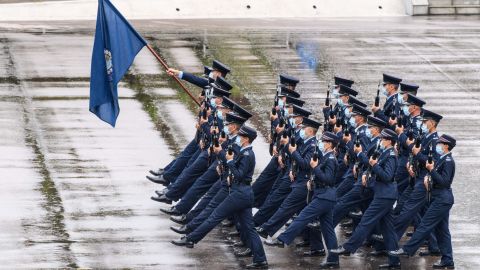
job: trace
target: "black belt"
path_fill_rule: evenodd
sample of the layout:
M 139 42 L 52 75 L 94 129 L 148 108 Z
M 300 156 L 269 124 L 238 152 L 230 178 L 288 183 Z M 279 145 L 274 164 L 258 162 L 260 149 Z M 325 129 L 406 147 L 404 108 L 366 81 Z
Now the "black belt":
M 432 187 L 435 189 L 448 189 L 451 187 L 449 186 L 443 186 L 438 184 L 434 184 Z
M 322 182 L 319 182 L 315 181 L 313 185 L 314 185 L 314 188 L 322 188 L 333 187 L 333 185 L 328 185 Z
M 242 181 L 236 181 L 235 179 L 234 183 L 236 184 L 243 185 L 251 185 L 252 180 L 250 179 L 246 179 Z

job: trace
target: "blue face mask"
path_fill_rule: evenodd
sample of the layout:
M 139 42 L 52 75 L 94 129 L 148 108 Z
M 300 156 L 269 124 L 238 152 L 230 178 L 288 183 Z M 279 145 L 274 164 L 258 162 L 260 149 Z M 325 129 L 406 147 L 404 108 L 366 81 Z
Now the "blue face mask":
M 324 148 L 325 146 L 323 141 L 319 141 L 318 143 L 318 147 L 319 149 L 322 153 L 323 154 L 325 152 Z
M 388 96 L 388 92 L 384 85 L 382 86 L 381 87 L 381 92 L 384 96 Z
M 283 109 L 284 111 L 284 116 L 287 117 L 289 116 L 289 113 L 287 108 Z
M 348 118 L 352 117 L 351 116 L 351 113 L 349 109 L 350 108 L 345 108 L 344 111 L 345 116 Z
M 444 151 L 441 145 L 436 145 L 436 148 L 435 149 L 438 155 L 439 153 L 440 157 L 442 154 L 443 156 L 445 152 Z
M 345 106 L 343 100 L 340 98 L 337 99 L 337 104 L 342 107 L 344 107 Z
M 235 140 L 235 144 L 240 147 L 242 147 L 241 140 L 240 141 L 240 136 L 237 136 Z
M 385 147 L 383 143 L 381 141 L 380 144 L 380 148 L 382 151 L 385 150 Z
M 404 103 L 403 96 L 401 93 L 398 93 L 397 96 L 397 102 L 401 105 Z
M 221 111 L 217 110 L 217 118 L 223 120 L 223 115 Z
M 420 127 L 422 128 L 422 132 L 425 134 L 427 134 L 429 132 L 428 128 L 426 124 L 424 124 Z
M 211 107 L 216 108 L 216 104 L 217 105 L 215 101 L 215 99 L 211 99 L 210 102 Z
M 228 126 L 224 126 L 223 130 L 224 132 L 227 136 L 230 135 L 230 130 L 229 132 Z
M 278 100 L 278 105 L 279 107 L 283 107 L 284 105 L 284 101 L 281 99 Z
M 357 125 L 354 118 L 350 118 L 349 121 L 350 126 L 356 128 Z
M 302 129 L 299 131 L 299 135 L 302 140 L 304 140 L 306 137 L 305 131 L 306 130 Z
M 365 132 L 365 135 L 370 139 L 372 139 L 373 136 L 369 128 L 367 128 Z
M 405 116 L 409 116 L 410 115 L 409 108 L 408 106 L 404 106 L 403 105 L 402 110 Z

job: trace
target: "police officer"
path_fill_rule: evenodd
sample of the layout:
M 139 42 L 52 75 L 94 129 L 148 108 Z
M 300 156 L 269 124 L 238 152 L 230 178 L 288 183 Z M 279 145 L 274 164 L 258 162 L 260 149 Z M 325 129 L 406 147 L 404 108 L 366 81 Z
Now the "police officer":
M 161 209 L 162 212 L 172 215 L 186 215 L 193 207 L 197 202 L 209 189 L 218 179 L 219 175 L 217 171 L 218 161 L 218 157 L 209 167 L 205 173 L 199 177 L 182 197 L 180 201 L 175 206 L 168 210 Z M 238 132 L 243 124 L 247 119 L 244 118 L 232 112 L 226 114 L 223 131 L 224 138 L 219 138 L 222 148 L 226 149 L 230 146 L 233 147 Z
M 397 125 L 395 130 L 399 136 L 399 140 L 397 146 L 398 152 L 400 156 L 396 176 L 396 181 L 402 192 L 399 196 L 397 204 L 394 211 L 395 215 L 398 215 L 402 209 L 404 204 L 408 199 L 412 191 L 415 184 L 415 181 L 408 175 L 407 166 L 409 159 L 414 159 L 406 140 L 419 137 L 421 132 L 419 128 L 422 122 L 421 116 L 422 108 L 426 102 L 419 98 L 409 93 L 408 92 L 407 97 L 402 106 L 402 114 L 408 119 L 403 126 Z
M 209 133 L 209 125 L 211 125 L 212 119 L 212 111 L 211 107 L 215 107 L 215 102 L 211 97 L 212 88 L 218 88 L 229 92 L 234 87 L 221 76 L 216 76 L 216 78 L 212 83 L 208 84 L 209 92 L 200 109 L 199 116 L 199 121 L 196 125 L 197 130 L 194 138 L 187 146 L 178 157 L 167 166 L 162 173 L 155 176 L 147 176 L 147 179 L 155 183 L 167 185 L 175 181 L 177 177 L 181 174 L 184 169 L 193 163 L 201 152 L 199 143 L 203 133 L 205 132 Z
M 377 117 L 369 116 L 367 118 L 368 128 L 365 132 L 365 136 L 369 139 L 368 147 L 358 146 L 354 146 L 353 150 L 358 161 L 356 169 L 357 178 L 352 189 L 339 199 L 333 210 L 333 223 L 335 227 L 342 219 L 346 217 L 349 212 L 360 206 L 365 210 L 369 203 L 373 195 L 368 188 L 364 187 L 361 180 L 363 173 L 366 172 L 369 166 L 369 160 L 376 151 L 379 151 L 381 131 L 387 126 L 387 123 Z
M 395 217 L 394 224 L 397 236 L 397 240 L 399 241 L 405 232 L 409 225 L 413 222 L 417 215 L 425 206 L 427 202 L 426 190 L 424 184 L 424 179 L 428 172 L 426 168 L 426 164 L 429 153 L 433 154 L 438 139 L 438 135 L 436 130 L 438 124 L 442 118 L 442 116 L 431 111 L 423 109 L 423 117 L 422 122 L 418 127 L 421 135 L 416 142 L 407 139 L 407 144 L 412 155 L 413 159 L 407 164 L 410 176 L 415 179 L 415 184 L 411 193 L 408 199 L 405 203 L 399 215 Z M 430 243 L 429 250 L 437 250 L 436 243 Z
M 225 156 L 228 168 L 228 176 L 227 180 L 231 186 L 231 192 L 227 197 L 199 227 L 194 231 L 178 240 L 171 241 L 174 245 L 185 246 L 191 248 L 200 241 L 218 224 L 226 218 L 232 215 L 236 215 L 240 224 L 240 228 L 248 236 L 246 245 L 252 250 L 253 256 L 253 264 L 247 265 L 247 269 L 263 269 L 268 268 L 268 265 L 263 247 L 259 237 L 254 228 L 252 217 L 253 193 L 250 185 L 254 171 L 255 165 L 255 155 L 251 145 L 257 136 L 257 132 L 254 129 L 243 125 L 238 134 L 239 135 L 241 148 L 240 153 L 236 156 L 227 152 Z
M 280 73 L 279 77 L 280 83 L 276 95 L 276 103 L 270 115 L 271 125 L 271 131 L 269 135 L 271 153 L 272 157 L 270 161 L 265 168 L 254 182 L 252 186 L 255 201 L 253 206 L 259 208 L 264 202 L 268 193 L 279 174 L 277 158 L 278 160 L 278 151 L 277 147 L 279 141 L 280 121 L 282 121 L 282 125 L 286 123 L 285 119 L 288 119 L 288 113 L 287 104 L 295 104 L 299 106 L 303 106 L 304 102 L 299 99 L 300 95 L 298 92 L 294 91 L 299 81 L 297 78 Z
M 308 223 L 318 218 L 321 225 L 321 232 L 314 230 L 310 230 L 311 251 L 306 254 L 324 254 L 323 250 L 322 235 L 324 236 L 326 245 L 329 250 L 337 248 L 337 241 L 334 229 L 332 217 L 332 210 L 336 200 L 335 190 L 334 186 L 335 182 L 335 175 L 338 165 L 333 151 L 338 141 L 337 137 L 334 133 L 326 131 L 322 136 L 318 145 L 318 149 L 321 153 L 320 159 L 315 159 L 316 155 L 309 161 L 310 170 L 309 174 L 308 189 L 314 191 L 313 198 L 311 202 L 306 206 L 283 233 L 279 235 L 278 242 L 290 245 L 296 236 L 302 233 Z M 327 260 L 320 265 L 320 269 L 327 268 L 339 268 L 338 255 L 331 253 L 327 256 Z
M 309 164 L 315 150 L 317 142 L 315 136 L 321 124 L 313 119 L 305 118 L 302 123 L 302 130 L 300 130 L 300 136 L 303 142 L 301 145 L 294 144 L 290 143 L 288 147 L 291 158 L 291 162 L 289 176 L 289 181 L 291 181 L 291 190 L 290 192 L 273 216 L 265 223 L 256 230 L 260 235 L 266 238 L 267 235 L 273 236 L 293 215 L 305 207 L 307 194 L 308 192 L 306 184 L 309 178 L 309 173 L 310 171 Z M 273 242 L 272 243 L 268 243 L 268 245 L 275 245 L 279 243 Z
M 269 220 L 291 191 L 291 183 L 289 174 L 290 170 L 289 153 L 288 148 L 289 142 L 288 133 L 296 142 L 296 144 L 300 146 L 302 144 L 302 140 L 300 136 L 301 125 L 304 119 L 311 115 L 311 112 L 301 107 L 292 104 L 292 114 L 288 116 L 293 120 L 287 127 L 287 130 L 282 130 L 280 134 L 285 134 L 285 136 L 281 135 L 280 144 L 282 145 L 277 158 L 281 176 L 277 178 L 265 200 L 265 201 L 254 216 L 254 221 L 256 226 L 259 226 Z
M 214 159 L 209 147 L 206 146 L 209 144 L 214 144 L 213 140 L 208 141 L 210 136 L 206 136 L 203 140 L 204 146 L 201 153 L 195 161 L 182 172 L 174 183 L 170 185 L 167 192 L 158 197 L 153 197 L 150 199 L 169 204 L 174 200 L 176 201 L 182 197 L 194 181 L 206 171 L 211 163 Z M 222 116 L 215 110 L 213 113 L 213 125 L 211 130 L 208 130 L 208 124 L 201 128 L 207 128 L 207 130 L 203 130 L 204 134 L 218 134 L 219 130 L 223 129 Z M 220 88 L 216 85 L 214 85 L 212 94 L 213 96 L 212 101 L 212 106 L 214 108 L 222 103 L 223 96 L 229 96 L 231 93 Z
M 385 244 L 388 251 L 392 251 L 397 250 L 397 241 L 392 222 L 392 207 L 396 200 L 397 196 L 396 184 L 394 181 L 395 170 L 397 166 L 397 159 L 395 151 L 393 147 L 397 140 L 397 135 L 394 131 L 387 129 L 383 129 L 381 133 L 381 144 L 382 152 L 380 157 L 372 156 L 369 160 L 370 167 L 362 176 L 362 185 L 371 187 L 374 192 L 374 198 L 363 215 L 361 220 L 350 239 L 344 245 L 330 251 L 340 255 L 348 255 L 355 252 L 362 244 L 378 223 L 385 240 Z M 398 258 L 390 255 L 388 264 L 380 265 L 380 268 L 396 269 L 400 269 L 400 262 Z
M 454 199 L 451 187 L 455 173 L 455 163 L 453 159 L 451 151 L 456 146 L 456 140 L 449 135 L 443 134 L 437 142 L 435 149 L 438 156 L 434 162 L 426 164 L 426 168 L 430 173 L 424 178 L 424 184 L 431 194 L 432 201 L 421 221 L 420 225 L 418 226 L 410 239 L 403 247 L 396 251 L 390 252 L 391 255 L 396 256 L 404 255 L 413 256 L 425 239 L 433 232 L 435 232 L 442 256 L 440 261 L 432 265 L 434 269 L 454 269 L 451 239 L 449 228 L 449 214 L 454 202 Z
M 328 131 L 333 131 L 333 128 L 335 124 L 335 115 L 337 115 L 341 108 L 339 103 L 337 102 L 333 108 L 330 108 L 330 106 L 324 106 L 323 109 L 324 119 L 328 119 L 328 124 L 325 124 L 324 130 Z M 354 83 L 354 81 L 336 76 L 334 76 L 334 83 L 332 91 L 332 95 L 334 99 L 340 98 L 339 97 L 339 93 L 340 85 L 343 85 L 348 87 L 351 88 Z
M 397 91 L 399 87 L 399 84 L 403 79 L 383 73 L 383 81 L 381 85 L 381 93 L 388 98 L 387 99 L 382 109 L 372 104 L 372 111 L 374 112 L 374 116 L 378 117 L 388 123 L 389 118 L 395 113 L 395 109 L 398 103 L 397 98 Z

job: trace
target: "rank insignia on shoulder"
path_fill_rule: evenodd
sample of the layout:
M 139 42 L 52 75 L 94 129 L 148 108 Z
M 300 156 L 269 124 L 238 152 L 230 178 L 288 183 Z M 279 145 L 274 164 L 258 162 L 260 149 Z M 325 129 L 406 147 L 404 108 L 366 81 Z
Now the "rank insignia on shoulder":
M 447 161 L 451 161 L 453 160 L 449 157 L 448 157 L 444 160 Z
M 245 151 L 243 154 L 243 156 L 249 156 L 249 151 Z

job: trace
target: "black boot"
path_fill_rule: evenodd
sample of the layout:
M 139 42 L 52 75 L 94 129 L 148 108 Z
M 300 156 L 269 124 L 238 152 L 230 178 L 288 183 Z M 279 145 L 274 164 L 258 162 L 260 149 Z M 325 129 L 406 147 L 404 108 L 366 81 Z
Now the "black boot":
M 251 264 L 247 265 L 246 264 L 246 269 L 268 269 L 268 265 L 267 261 L 262 261 L 264 262 L 255 262 Z
M 330 252 L 336 254 L 340 255 L 349 256 L 351 255 L 351 252 L 347 251 L 343 246 L 339 246 L 338 248 L 330 250 Z
M 312 250 L 304 252 L 303 255 L 305 257 L 314 257 L 325 256 L 325 254 L 326 254 L 324 249 L 320 249 L 322 250 Z
M 194 247 L 194 243 L 192 241 L 188 240 L 186 236 L 185 236 L 178 240 L 172 240 L 171 243 L 178 246 L 184 246 L 188 248 L 192 248 Z
M 446 264 L 440 261 L 437 262 L 432 265 L 433 269 L 455 269 L 455 267 L 453 263 L 451 264 Z
M 172 216 L 171 215 L 170 220 L 176 223 L 181 225 L 185 225 L 187 222 L 187 220 L 186 215 L 183 215 L 179 216 Z
M 158 195 L 156 196 L 161 196 L 165 194 L 167 191 L 168 193 L 168 189 L 166 188 L 160 191 L 157 190 L 157 191 L 154 192 Z
M 178 211 L 175 207 L 176 206 L 172 206 L 171 208 L 164 209 L 160 209 L 160 211 L 166 214 L 174 216 L 181 216 L 182 214 L 182 213 Z
M 427 250 L 425 251 L 421 251 L 419 252 L 419 256 L 441 256 L 441 254 L 440 250 L 436 250 L 430 251 L 431 250 Z
M 165 186 L 167 186 L 169 183 L 170 182 L 163 178 L 163 175 L 162 175 L 158 176 L 146 176 L 146 178 L 152 182 L 156 183 L 157 184 L 161 184 Z
M 236 250 L 234 251 L 234 255 L 237 257 L 249 257 L 253 256 L 253 254 L 250 248 L 247 248 L 243 250 Z
M 151 199 L 155 201 L 162 202 L 168 204 L 172 204 L 172 200 L 169 199 L 164 195 L 157 197 L 152 196 Z
M 163 169 L 165 168 L 160 168 L 157 170 L 149 170 L 150 173 L 155 176 L 159 176 L 163 174 L 165 170 Z
M 267 239 L 268 238 L 268 234 L 266 230 L 265 230 L 261 227 L 257 227 L 256 230 L 260 237 Z
M 175 232 L 179 234 L 187 234 L 191 232 L 191 230 L 185 225 L 184 225 L 180 227 L 171 226 L 170 229 Z
M 319 269 L 336 269 L 340 268 L 339 262 L 330 262 L 326 261 L 328 262 L 324 262 L 320 264 Z
M 302 241 L 298 243 L 294 246 L 299 247 L 308 247 L 310 246 L 310 242 L 308 241 Z

